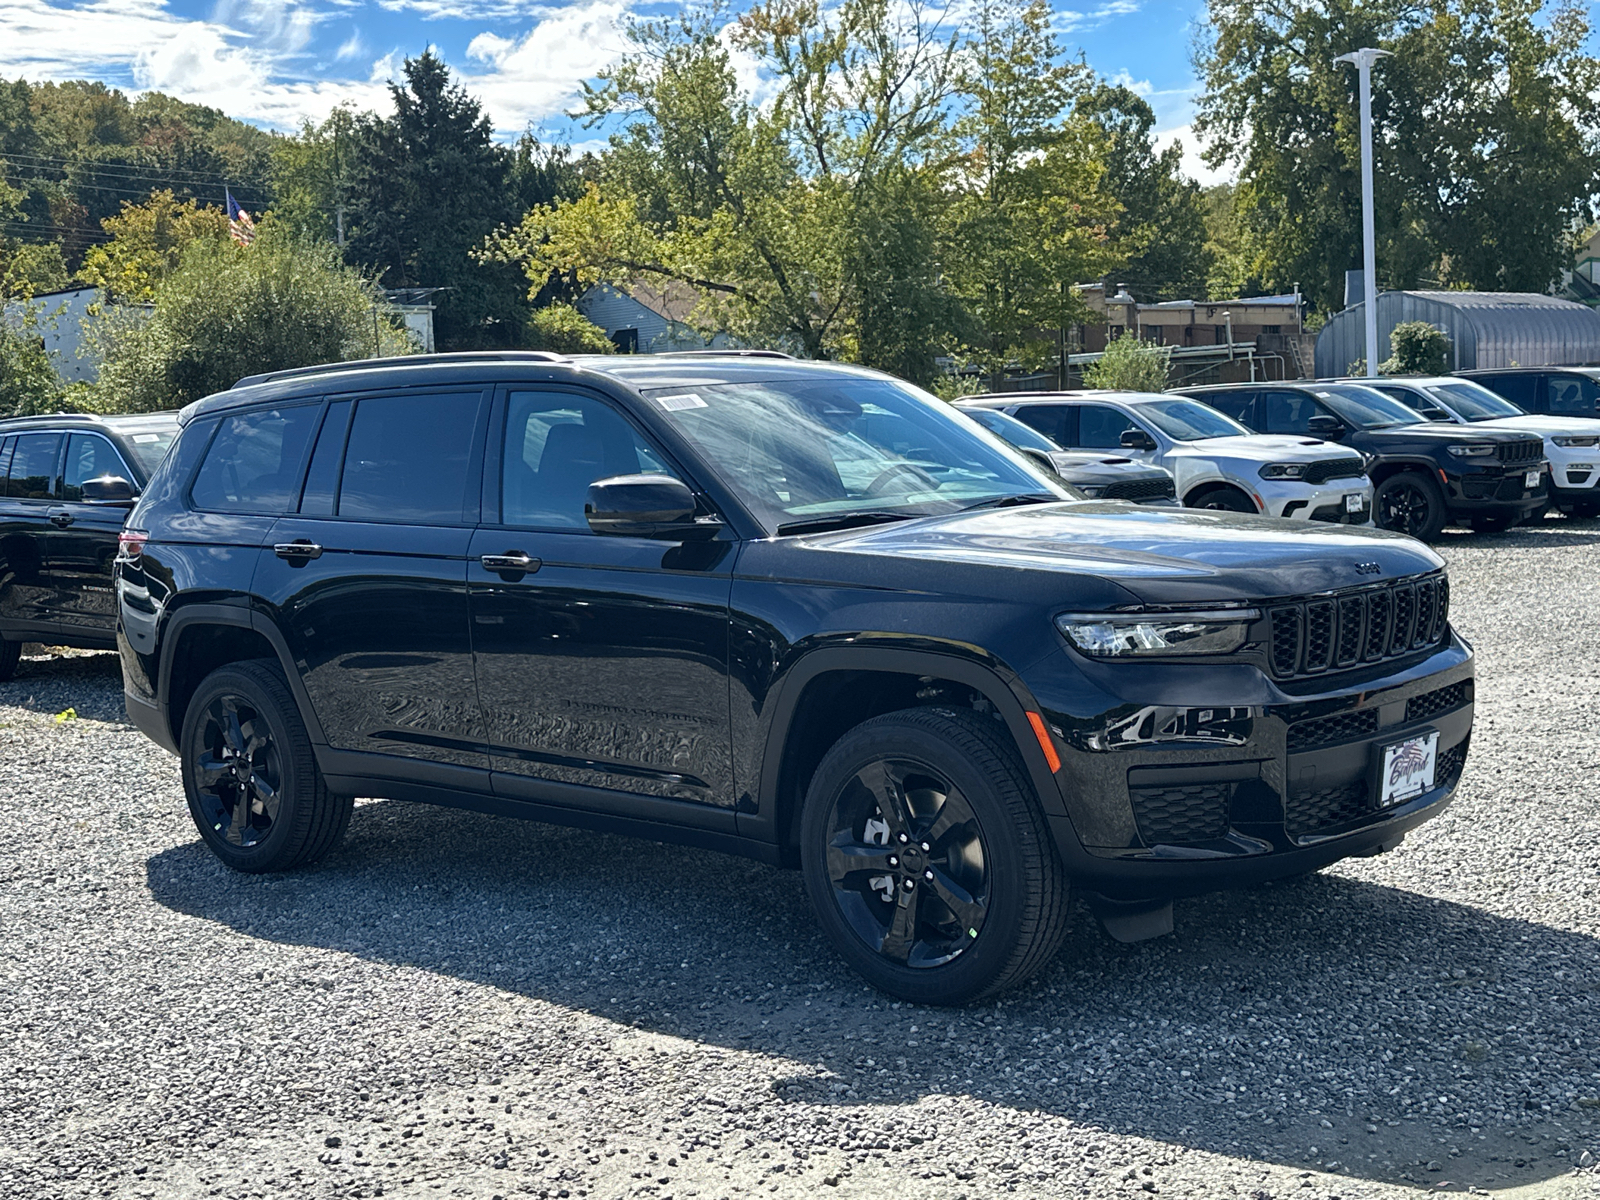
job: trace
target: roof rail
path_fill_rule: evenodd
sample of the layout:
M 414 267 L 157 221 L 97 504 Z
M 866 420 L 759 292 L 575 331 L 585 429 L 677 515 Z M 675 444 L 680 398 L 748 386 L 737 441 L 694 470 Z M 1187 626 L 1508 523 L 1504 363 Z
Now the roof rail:
M 662 352 L 658 357 L 682 357 L 686 356 L 705 357 L 734 357 L 769 358 L 793 360 L 794 356 L 784 352 L 766 349 L 692 349 Z
M 18 415 L 2 418 L 0 420 L 7 424 L 26 421 L 53 422 L 65 420 L 74 421 L 96 422 L 102 420 L 102 414 L 75 412 L 59 412 L 46 414 L 41 413 Z
M 445 363 L 495 361 L 560 363 L 570 361 L 566 356 L 547 351 L 508 350 L 504 351 L 468 351 L 349 360 L 257 374 L 244 377 L 231 386 L 235 389 L 265 382 L 330 373 L 390 366 Z

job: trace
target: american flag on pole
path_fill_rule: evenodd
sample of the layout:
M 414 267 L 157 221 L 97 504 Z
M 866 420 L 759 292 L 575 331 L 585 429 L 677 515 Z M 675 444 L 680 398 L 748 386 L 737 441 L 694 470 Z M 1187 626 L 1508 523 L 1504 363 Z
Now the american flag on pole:
M 231 195 L 231 191 L 225 190 L 230 235 L 240 246 L 249 246 L 255 237 L 254 222 L 250 215 Z

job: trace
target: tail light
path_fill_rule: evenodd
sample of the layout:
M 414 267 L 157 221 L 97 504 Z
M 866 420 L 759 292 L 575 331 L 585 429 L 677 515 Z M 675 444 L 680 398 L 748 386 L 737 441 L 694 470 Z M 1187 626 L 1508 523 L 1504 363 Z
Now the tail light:
M 149 535 L 143 531 L 125 529 L 119 534 L 117 555 L 120 560 L 127 561 L 133 561 L 140 558 Z

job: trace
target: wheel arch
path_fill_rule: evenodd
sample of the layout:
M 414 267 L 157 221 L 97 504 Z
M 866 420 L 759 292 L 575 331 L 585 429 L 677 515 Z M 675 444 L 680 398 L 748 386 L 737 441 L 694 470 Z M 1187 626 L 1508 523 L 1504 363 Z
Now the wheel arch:
M 1260 507 L 1248 491 L 1237 483 L 1228 480 L 1212 477 L 1192 485 L 1183 496 L 1182 503 L 1184 507 L 1195 507 L 1195 501 L 1207 494 L 1218 491 L 1232 492 L 1243 498 L 1250 506 L 1251 510 L 1259 513 Z
M 1395 476 L 1406 473 L 1424 474 L 1437 486 L 1438 466 L 1429 459 L 1399 459 L 1394 461 L 1382 460 L 1376 464 L 1367 472 L 1375 489 Z
M 739 813 L 739 833 L 775 844 L 785 865 L 796 865 L 798 818 L 805 793 L 819 763 L 842 734 L 869 718 L 902 709 L 942 704 L 994 713 L 1019 750 L 1045 814 L 1064 814 L 1064 803 L 1027 714 L 1038 709 L 1012 674 L 997 663 L 979 661 L 953 653 L 877 648 L 836 647 L 813 650 L 788 670 L 776 700 L 763 752 L 756 812 Z

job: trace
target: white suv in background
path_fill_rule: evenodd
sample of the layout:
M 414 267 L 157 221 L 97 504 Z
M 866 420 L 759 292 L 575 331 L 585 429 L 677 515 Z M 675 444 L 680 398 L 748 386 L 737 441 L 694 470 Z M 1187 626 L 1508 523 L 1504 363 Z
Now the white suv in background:
M 1070 392 L 997 394 L 961 399 L 958 407 L 996 409 L 1017 418 L 1068 450 L 1111 450 L 1167 469 L 1174 475 L 1178 499 L 1187 507 L 1232 510 L 1293 519 L 1368 524 L 1372 514 L 1372 485 L 1365 472 L 1365 460 L 1358 452 L 1310 437 L 1256 434 L 1213 408 L 1184 397 L 1147 393 L 1083 390 Z
M 1579 517 L 1600 516 L 1600 419 L 1531 414 L 1475 381 L 1451 376 L 1405 377 L 1359 381 L 1395 398 L 1429 420 L 1540 434 L 1551 471 L 1550 506 Z

